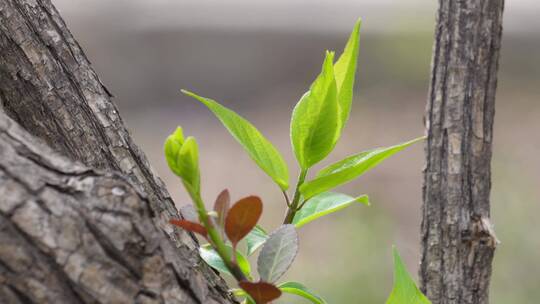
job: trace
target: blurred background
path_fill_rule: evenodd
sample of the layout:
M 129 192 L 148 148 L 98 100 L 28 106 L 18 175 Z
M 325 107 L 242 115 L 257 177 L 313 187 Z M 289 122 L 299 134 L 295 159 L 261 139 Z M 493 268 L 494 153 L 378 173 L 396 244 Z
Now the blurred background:
M 341 51 L 356 19 L 363 18 L 357 88 L 350 121 L 343 137 L 327 163 L 368 148 L 391 145 L 423 135 L 422 121 L 427 93 L 436 1 L 420 0 L 284 0 L 262 1 L 234 0 L 115 0 L 55 0 L 56 4 L 104 82 L 113 93 L 123 117 L 137 142 L 144 149 L 155 169 L 167 184 L 178 205 L 189 203 L 180 183 L 168 170 L 162 154 L 163 139 L 179 124 L 187 134 L 196 136 L 200 142 L 204 198 L 210 203 L 222 188 L 229 188 L 234 198 L 257 193 L 265 201 L 264 227 L 271 231 L 281 222 L 285 205 L 278 188 L 256 166 L 207 109 L 179 93 L 182 87 L 218 100 L 250 120 L 281 150 L 292 169 L 292 180 L 296 179 L 297 167 L 289 144 L 288 131 L 291 110 L 318 73 L 326 49 Z M 493 165 L 492 213 L 501 244 L 496 253 L 492 285 L 492 304 L 538 303 L 540 278 L 540 238 L 537 233 L 540 210 L 540 67 L 540 3 L 535 0 L 511 0 L 506 3 L 503 49 L 500 64 Z M 367 193 L 371 196 L 372 207 L 355 206 L 307 225 L 300 230 L 301 252 L 287 279 L 303 282 L 332 303 L 384 303 L 392 284 L 391 244 L 397 245 L 414 275 L 418 266 L 423 147 L 417 144 L 340 190 L 351 195 Z M 307 303 L 292 296 L 279 303 Z

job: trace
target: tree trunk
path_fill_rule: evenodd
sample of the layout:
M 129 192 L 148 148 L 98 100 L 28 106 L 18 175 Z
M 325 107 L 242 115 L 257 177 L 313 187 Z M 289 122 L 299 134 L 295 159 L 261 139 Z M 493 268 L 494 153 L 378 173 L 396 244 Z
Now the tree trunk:
M 123 176 L 91 169 L 57 154 L 39 140 L 30 135 L 4 114 L 0 114 L 0 303 L 208 303 L 230 303 L 226 289 L 210 285 L 212 279 L 194 275 L 192 269 L 202 262 L 194 251 L 188 256 L 178 254 L 174 244 L 152 219 L 148 201 Z
M 133 142 L 108 91 L 99 79 L 82 50 L 69 31 L 57 11 L 49 0 L 0 0 L 0 67 L 0 98 L 5 112 L 32 134 L 44 140 L 55 150 L 71 158 L 92 167 L 122 172 L 135 183 L 141 186 L 150 199 L 152 210 L 158 214 L 165 213 L 172 215 L 176 213 L 174 205 L 162 182 L 152 171 L 144 154 Z
M 437 20 L 429 97 L 427 105 L 426 123 L 428 135 L 426 147 L 427 163 L 424 174 L 422 237 L 422 257 L 420 271 L 421 287 L 433 304 L 487 304 L 492 260 L 497 241 L 490 220 L 490 165 L 492 150 L 493 128 L 498 62 L 502 31 L 503 0 L 470 0 L 464 1 L 440 0 Z
M 147 198 L 149 214 L 155 224 L 174 241 L 177 266 L 183 269 L 178 278 L 184 293 L 191 294 L 195 303 L 209 303 L 210 299 L 220 299 L 218 303 L 234 303 L 226 291 L 226 285 L 214 272 L 198 259 L 196 252 L 198 244 L 192 235 L 177 229 L 172 229 L 168 223 L 170 217 L 179 215 L 163 183 L 153 172 L 144 154 L 133 142 L 107 89 L 103 86 L 82 50 L 69 31 L 61 17 L 49 0 L 0 0 L 0 107 L 27 131 L 43 140 L 55 151 L 73 160 L 81 162 L 88 167 L 109 172 L 119 172 Z M 0 285 L 4 290 L 18 290 L 0 279 Z M 49 267 L 58 268 L 54 259 L 46 258 Z M 116 303 L 112 298 L 108 301 L 101 297 L 94 302 L 103 303 Z M 9 179 L 5 179 L 0 187 L 9 187 Z M 10 269 L 10 264 L 0 260 L 1 266 Z M 0 200 L 1 208 L 8 208 L 6 201 Z M 0 122 L 6 124 L 7 118 L 1 115 Z M 180 297 L 180 303 L 191 303 L 190 301 Z M 30 168 L 24 173 L 30 176 L 34 175 Z M 92 302 L 81 296 L 80 302 Z M 3 212 L 4 221 L 9 216 Z M 64 289 L 59 284 L 55 290 Z M 34 242 L 27 237 L 26 242 Z M 144 256 L 140 256 L 140 261 L 144 261 Z M 62 193 L 67 197 L 71 193 Z

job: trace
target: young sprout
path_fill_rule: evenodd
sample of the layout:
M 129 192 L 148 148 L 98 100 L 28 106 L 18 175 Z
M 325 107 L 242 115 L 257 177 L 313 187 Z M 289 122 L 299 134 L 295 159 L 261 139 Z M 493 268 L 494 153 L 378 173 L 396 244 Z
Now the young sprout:
M 299 282 L 278 282 L 294 261 L 299 247 L 297 229 L 318 218 L 345 208 L 356 203 L 369 204 L 368 195 L 351 196 L 329 191 L 359 177 L 389 157 L 424 139 L 423 137 L 392 146 L 364 151 L 327 166 L 310 178 L 308 174 L 314 165 L 320 163 L 331 153 L 339 139 L 348 119 L 352 103 L 359 45 L 360 20 L 355 25 L 344 50 L 335 62 L 335 52 L 327 51 L 321 70 L 307 92 L 303 94 L 292 113 L 290 131 L 292 147 L 300 168 L 299 177 L 291 196 L 289 196 L 289 169 L 280 153 L 266 137 L 246 119 L 215 101 L 185 90 L 181 91 L 203 104 L 217 117 L 253 160 L 272 180 L 284 195 L 287 211 L 282 225 L 270 234 L 257 224 L 263 212 L 263 202 L 258 196 L 250 196 L 240 199 L 230 207 L 230 193 L 224 189 L 215 200 L 213 211 L 207 211 L 201 197 L 198 147 L 194 137 L 185 138 L 180 127 L 165 141 L 165 154 L 170 170 L 180 177 L 193 202 L 199 222 L 184 219 L 171 219 L 170 223 L 186 230 L 199 234 L 208 242 L 200 247 L 201 257 L 212 267 L 223 273 L 232 275 L 238 282 L 240 289 L 233 290 L 235 295 L 244 299 L 245 304 L 267 304 L 277 299 L 284 293 L 293 294 L 304 298 L 312 303 L 323 304 L 327 302 Z M 395 268 L 395 285 L 387 304 L 425 304 L 430 303 L 418 289 L 406 271 L 396 250 L 394 250 Z M 258 280 L 252 280 L 251 267 L 247 258 L 255 253 L 261 247 L 257 262 Z M 245 254 L 237 249 L 240 241 L 245 241 L 247 250 Z

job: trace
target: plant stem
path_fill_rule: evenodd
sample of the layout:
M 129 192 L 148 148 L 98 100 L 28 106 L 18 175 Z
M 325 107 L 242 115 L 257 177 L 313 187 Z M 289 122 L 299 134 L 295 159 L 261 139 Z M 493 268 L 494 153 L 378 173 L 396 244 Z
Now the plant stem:
M 308 172 L 308 169 L 302 169 L 300 174 L 298 180 L 295 190 L 294 196 L 292 201 L 287 211 L 283 224 L 291 224 L 297 211 L 299 211 L 298 206 L 300 202 L 300 193 L 299 189 L 300 187 L 304 182 Z
M 233 262 L 231 254 L 227 248 L 219 232 L 215 227 L 212 222 L 205 207 L 199 193 L 191 195 L 193 201 L 196 207 L 199 217 L 200 221 L 206 229 L 208 234 L 208 237 L 212 245 L 218 254 L 224 262 L 228 269 L 238 282 L 244 281 L 248 281 L 245 275 L 241 270 L 236 262 Z M 236 252 L 234 248 L 232 253 L 234 256 Z M 236 255 L 233 260 L 236 261 Z
M 282 192 L 284 196 L 286 203 L 287 207 L 289 208 L 291 206 L 289 197 L 286 191 L 284 189 Z

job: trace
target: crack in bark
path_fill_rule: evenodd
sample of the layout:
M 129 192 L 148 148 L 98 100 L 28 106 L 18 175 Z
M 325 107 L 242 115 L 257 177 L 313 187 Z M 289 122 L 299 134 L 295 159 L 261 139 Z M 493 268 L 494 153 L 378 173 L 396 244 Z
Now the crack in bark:
M 427 163 L 424 171 L 422 235 L 422 261 L 420 269 L 421 288 L 434 304 L 487 304 L 491 262 L 497 242 L 489 220 L 490 167 L 497 67 L 498 63 L 502 25 L 503 0 L 480 0 L 462 1 L 440 0 L 437 21 L 430 88 L 426 110 L 428 138 L 426 146 Z

